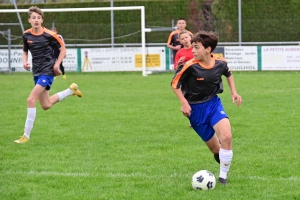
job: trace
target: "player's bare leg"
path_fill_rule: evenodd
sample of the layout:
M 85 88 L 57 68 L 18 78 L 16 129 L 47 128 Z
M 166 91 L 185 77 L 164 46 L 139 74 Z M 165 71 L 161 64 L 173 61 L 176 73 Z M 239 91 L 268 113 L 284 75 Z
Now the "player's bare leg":
M 25 122 L 24 135 L 19 138 L 21 139 L 15 140 L 13 141 L 16 143 L 25 143 L 29 141 L 31 130 L 32 130 L 36 115 L 36 103 L 42 93 L 46 91 L 45 88 L 40 85 L 37 84 L 33 89 L 27 99 L 27 117 Z
M 39 100 L 41 105 L 42 109 L 46 110 L 51 108 L 55 103 L 64 99 L 69 96 L 73 95 L 74 96 L 82 97 L 82 93 L 81 92 L 78 88 L 77 84 L 73 83 L 72 83 L 69 88 L 68 88 L 49 97 L 49 91 L 44 87 L 38 84 L 36 84 L 34 88 L 30 94 L 27 100 L 27 105 L 28 109 L 27 116 L 25 124 L 24 135 L 20 137 L 20 139 L 13 141 L 16 143 L 23 143 L 28 142 L 33 125 L 35 120 L 36 114 L 36 106 L 37 100 Z
M 222 184 L 227 184 L 227 174 L 230 168 L 231 163 L 233 155 L 232 146 L 232 137 L 230 123 L 228 118 L 225 118 L 221 120 L 213 127 L 218 134 L 221 143 L 221 147 L 219 152 L 220 164 L 220 171 L 219 182 Z
M 220 149 L 221 145 L 220 146 L 219 137 L 218 139 L 217 134 L 214 134 L 214 135 L 210 140 L 206 142 L 206 144 L 210 151 L 214 154 L 214 159 L 215 157 L 216 162 L 220 163 L 219 154 Z

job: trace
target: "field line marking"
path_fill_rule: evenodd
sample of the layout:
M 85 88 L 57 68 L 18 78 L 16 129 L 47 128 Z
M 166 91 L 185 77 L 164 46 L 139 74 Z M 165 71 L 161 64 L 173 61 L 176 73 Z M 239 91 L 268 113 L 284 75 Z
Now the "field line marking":
M 270 90 L 270 92 L 282 92 L 289 91 L 300 90 L 300 88 L 288 88 L 290 89 L 276 90 Z
M 140 173 L 139 172 L 133 173 L 114 173 L 102 174 L 75 172 L 55 172 L 39 171 L 41 172 L 33 171 L 16 171 L 18 172 L 12 171 L 6 171 L 8 172 L 4 172 L 4 174 L 9 175 L 9 174 L 16 175 L 26 175 L 47 176 L 55 176 L 76 177 L 97 177 L 101 176 L 106 177 L 118 177 L 116 178 L 125 177 L 134 177 L 155 178 L 165 178 L 184 177 L 191 176 L 193 175 L 185 174 L 180 174 L 176 173 L 167 175 L 152 175 Z M 243 176 L 239 175 L 235 176 L 234 175 L 230 177 L 233 179 L 239 179 L 260 180 L 269 180 L 288 181 L 286 180 L 293 181 L 299 181 L 300 177 L 293 176 L 291 177 L 271 177 L 251 176 L 252 175 L 247 176 Z

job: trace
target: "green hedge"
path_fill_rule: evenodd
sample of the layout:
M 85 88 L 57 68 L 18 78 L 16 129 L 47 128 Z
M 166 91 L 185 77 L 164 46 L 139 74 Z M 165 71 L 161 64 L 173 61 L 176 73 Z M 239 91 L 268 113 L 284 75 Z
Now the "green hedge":
M 184 17 L 187 21 L 187 29 L 195 32 L 201 29 L 215 31 L 219 33 L 221 42 L 238 42 L 238 1 L 214 0 L 191 0 L 137 1 L 123 1 L 119 2 L 115 0 L 114 7 L 127 6 L 145 6 L 146 22 L 146 27 L 171 27 L 173 21 L 180 17 Z M 247 42 L 274 41 L 297 41 L 300 37 L 300 4 L 299 0 L 283 0 L 279 1 L 269 0 L 244 0 L 242 3 L 242 41 Z M 45 13 L 44 26 L 51 28 L 53 21 L 60 34 L 62 34 L 69 44 L 100 43 L 110 43 L 111 32 L 110 17 L 110 11 L 100 11 L 102 12 L 50 13 Z M 140 43 L 141 39 L 141 34 L 136 32 L 141 30 L 140 17 L 140 11 L 114 11 L 114 36 L 122 38 L 115 38 L 115 43 Z M 36 5 L 42 8 L 70 8 L 93 7 L 110 7 L 110 2 L 88 2 L 90 3 L 62 4 L 42 4 Z M 166 43 L 168 36 L 171 32 L 153 32 L 145 34 L 147 43 Z M 16 23 L 18 20 L 16 13 L 0 13 L 0 23 Z M 13 36 L 21 36 L 22 32 L 20 26 L 0 26 L 0 30 L 6 30 L 10 28 Z M 21 17 L 25 29 L 30 28 L 26 13 L 21 13 Z M 7 40 L 0 36 L 0 45 L 7 44 Z M 27 9 L 32 5 L 19 5 L 18 9 Z M 21 38 L 18 38 L 11 43 L 14 44 L 22 44 Z M 0 6 L 0 9 L 14 9 L 14 6 Z M 120 36 L 130 35 L 126 37 Z

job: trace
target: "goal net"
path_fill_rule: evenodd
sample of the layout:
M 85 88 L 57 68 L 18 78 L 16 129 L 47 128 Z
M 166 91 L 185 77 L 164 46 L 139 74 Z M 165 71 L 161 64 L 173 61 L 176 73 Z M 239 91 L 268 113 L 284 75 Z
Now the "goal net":
M 82 8 L 71 8 L 41 9 L 44 13 L 44 21 L 42 25 L 49 29 L 56 27 L 58 34 L 62 35 L 66 44 L 67 50 L 67 56 L 63 61 L 66 71 L 95 72 L 104 71 L 141 71 L 143 76 L 146 76 L 154 70 L 165 70 L 166 56 L 165 47 L 146 47 L 146 33 L 148 29 L 145 28 L 145 11 L 144 6 L 133 6 L 129 7 L 104 7 Z M 24 71 L 22 63 L 22 32 L 20 26 L 0 26 L 0 71 L 8 67 L 13 71 Z M 28 22 L 28 9 L 0 9 L 0 24 L 11 23 L 15 23 L 18 21 L 17 14 L 19 14 L 25 30 L 31 28 Z M 6 34 L 9 28 L 11 35 Z M 10 66 L 8 66 L 8 60 L 10 60 Z M 9 45 L 8 38 L 11 38 Z M 29 51 L 29 61 L 31 60 Z

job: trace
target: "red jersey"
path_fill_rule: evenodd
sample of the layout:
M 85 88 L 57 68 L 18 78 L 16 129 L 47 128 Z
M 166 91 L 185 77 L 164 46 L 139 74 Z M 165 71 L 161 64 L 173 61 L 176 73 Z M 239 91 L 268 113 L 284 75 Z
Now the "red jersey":
M 193 47 L 192 46 L 188 49 L 183 48 L 179 50 L 176 54 L 174 62 L 174 68 L 176 71 L 176 67 L 180 58 L 183 56 L 185 56 L 185 58 L 183 62 L 186 62 L 192 59 L 193 57 L 192 51 Z
M 174 47 L 178 45 L 181 45 L 182 48 L 184 46 L 180 43 L 179 36 L 179 32 L 180 34 L 181 30 L 174 30 L 176 31 L 172 31 L 168 38 L 167 44 L 174 46 Z M 172 49 L 173 59 L 175 59 L 176 53 L 179 51 L 173 50 Z M 186 30 L 184 31 L 187 31 L 191 36 L 192 37 L 193 35 L 190 31 Z

